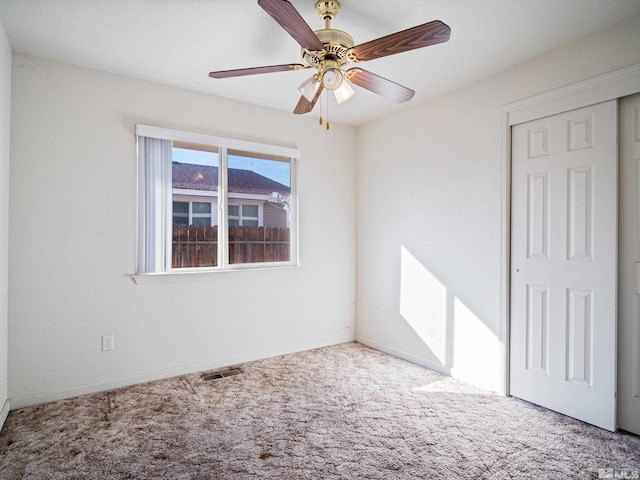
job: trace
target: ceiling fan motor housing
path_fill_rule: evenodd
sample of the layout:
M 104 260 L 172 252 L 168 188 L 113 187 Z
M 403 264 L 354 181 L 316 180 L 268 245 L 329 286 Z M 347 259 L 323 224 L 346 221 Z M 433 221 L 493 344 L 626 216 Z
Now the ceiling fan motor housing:
M 330 28 L 330 21 L 334 19 L 340 9 L 340 3 L 336 0 L 320 0 L 315 3 L 315 8 L 319 15 L 325 22 L 326 29 L 314 31 L 315 34 L 325 47 L 322 51 L 314 51 L 304 48 L 302 50 L 303 61 L 308 65 L 319 69 L 321 74 L 326 62 L 341 67 L 348 63 L 356 61 L 355 57 L 348 52 L 354 47 L 354 41 L 350 34 L 343 31 Z
M 354 39 L 346 32 L 334 29 L 322 29 L 314 32 L 318 38 L 324 45 L 324 50 L 320 51 L 311 51 L 305 48 L 302 49 L 302 56 L 304 61 L 310 66 L 318 66 L 321 61 L 326 59 L 330 60 L 334 60 L 338 62 L 342 65 L 353 61 L 348 54 L 350 49 L 354 46 Z

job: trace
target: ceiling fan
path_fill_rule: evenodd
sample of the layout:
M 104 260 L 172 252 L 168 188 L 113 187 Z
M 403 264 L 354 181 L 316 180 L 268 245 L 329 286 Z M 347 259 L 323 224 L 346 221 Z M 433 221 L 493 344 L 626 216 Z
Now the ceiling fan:
M 401 31 L 355 46 L 353 38 L 345 32 L 331 28 L 330 23 L 340 10 L 339 0 L 324 0 L 316 1 L 315 6 L 316 11 L 325 22 L 325 28 L 314 32 L 288 0 L 258 0 L 258 4 L 291 36 L 302 46 L 302 63 L 277 65 L 211 72 L 209 76 L 217 79 L 258 74 L 315 68 L 317 72 L 297 88 L 302 95 L 294 110 L 294 114 L 304 114 L 312 111 L 324 88 L 333 91 L 337 103 L 341 103 L 352 97 L 355 93 L 349 84 L 352 83 L 398 103 L 406 102 L 414 96 L 414 91 L 359 67 L 345 68 L 348 64 L 362 62 L 445 42 L 450 38 L 450 27 L 438 20 Z

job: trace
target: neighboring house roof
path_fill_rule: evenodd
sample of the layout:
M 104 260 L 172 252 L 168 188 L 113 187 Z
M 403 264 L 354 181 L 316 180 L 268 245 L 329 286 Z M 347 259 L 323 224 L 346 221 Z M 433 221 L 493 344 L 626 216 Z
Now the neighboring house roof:
M 239 193 L 261 194 L 268 195 L 274 192 L 289 196 L 290 194 L 290 189 L 289 187 L 250 170 L 228 168 L 228 192 Z M 172 170 L 173 174 L 173 188 L 197 190 L 218 190 L 218 167 L 179 163 L 173 162 Z

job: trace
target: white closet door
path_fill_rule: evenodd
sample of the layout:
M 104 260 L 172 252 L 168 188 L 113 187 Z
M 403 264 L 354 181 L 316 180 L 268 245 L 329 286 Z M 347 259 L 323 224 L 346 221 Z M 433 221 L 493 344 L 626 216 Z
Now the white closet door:
M 512 395 L 610 430 L 616 428 L 616 304 L 617 250 L 617 102 L 614 100 L 514 126 L 512 130 L 512 235 L 510 389 Z

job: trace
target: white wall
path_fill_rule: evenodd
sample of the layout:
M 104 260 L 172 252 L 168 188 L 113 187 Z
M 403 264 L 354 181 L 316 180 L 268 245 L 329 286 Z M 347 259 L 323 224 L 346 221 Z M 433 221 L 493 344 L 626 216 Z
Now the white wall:
M 0 429 L 8 413 L 9 405 L 7 401 L 7 375 L 8 361 L 7 357 L 8 341 L 7 337 L 8 319 L 8 253 L 9 205 L 9 169 L 10 147 L 10 117 L 11 95 L 11 49 L 3 26 L 0 21 L 0 410 Z
M 483 81 L 420 105 L 409 111 L 365 126 L 358 131 L 358 271 L 357 338 L 363 342 L 491 389 L 498 389 L 500 384 L 500 344 L 497 337 L 500 306 L 500 244 L 503 135 L 501 106 L 525 98 L 640 62 L 640 18 L 635 18 L 573 44 L 557 49 Z
M 14 53 L 13 82 L 10 253 L 9 284 L 9 393 L 13 408 L 161 377 L 352 340 L 355 326 L 355 195 L 356 129 L 334 125 L 329 134 L 312 119 L 183 90 Z M 130 278 L 135 266 L 136 164 L 134 126 L 138 123 L 293 146 L 303 152 L 298 167 L 301 268 L 264 271 L 223 272 L 184 282 L 136 285 Z M 115 334 L 115 352 L 101 352 L 100 336 L 107 332 Z
M 499 307 L 499 282 L 502 145 L 501 105 L 640 62 L 640 19 L 636 18 L 602 33 L 534 59 L 491 78 L 420 105 L 408 112 L 355 129 L 334 125 L 329 135 L 312 119 L 14 53 L 12 75 L 10 224 L 9 229 L 9 395 L 13 408 L 180 373 L 219 366 L 353 339 L 357 249 L 358 340 L 493 389 L 499 384 L 499 345 L 496 337 Z M 134 125 L 140 123 L 295 146 L 304 152 L 299 164 L 301 268 L 290 270 L 227 272 L 188 282 L 136 285 L 130 279 L 135 263 L 135 162 Z M 6 181 L 1 175 L 9 168 L 5 148 L 0 151 L 1 207 L 6 211 Z M 6 265 L 6 219 L 0 218 L 0 279 Z M 116 351 L 100 352 L 100 334 L 115 333 Z M 7 73 L 8 43 L 0 31 L 2 79 Z M 6 139 L 7 120 L 2 116 L 0 139 Z M 0 95 L 3 114 L 8 111 L 6 95 Z M 8 91 L 9 83 L 0 79 L 1 92 Z

